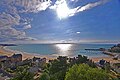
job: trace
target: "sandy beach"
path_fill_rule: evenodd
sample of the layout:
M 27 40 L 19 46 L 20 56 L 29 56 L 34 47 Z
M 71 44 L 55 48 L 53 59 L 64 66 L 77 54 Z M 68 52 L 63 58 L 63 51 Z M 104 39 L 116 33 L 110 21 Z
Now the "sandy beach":
M 56 58 L 56 57 L 48 55 L 42 55 L 36 54 L 32 54 L 24 52 L 17 51 L 11 50 L 5 47 L 0 47 L 0 55 L 8 56 L 9 57 L 13 55 L 14 54 L 19 54 L 17 53 L 22 54 L 22 58 L 23 60 L 28 59 L 35 57 L 46 58 L 47 60 L 51 60 Z
M 114 63 L 120 63 L 120 60 L 113 60 L 113 57 L 110 56 L 106 57 L 96 57 L 90 58 L 93 60 L 91 61 L 98 62 L 102 59 L 106 60 L 107 62 Z
M 46 55 L 32 54 L 18 51 L 20 52 L 17 51 L 14 51 L 6 48 L 4 47 L 0 47 L 0 55 L 12 56 L 13 54 L 18 53 L 22 54 L 23 57 L 21 58 L 24 60 L 28 58 L 29 59 L 35 57 L 46 58 L 47 60 L 51 60 L 56 58 L 58 56 Z M 113 60 L 113 57 L 111 56 L 107 56 L 109 57 L 94 57 L 90 58 L 92 61 L 97 62 L 102 59 L 103 59 L 111 63 L 116 63 L 120 62 L 120 60 Z

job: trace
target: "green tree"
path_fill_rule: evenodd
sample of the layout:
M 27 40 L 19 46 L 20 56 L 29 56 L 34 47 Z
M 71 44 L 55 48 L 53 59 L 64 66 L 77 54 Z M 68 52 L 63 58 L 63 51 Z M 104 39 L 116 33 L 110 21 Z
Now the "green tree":
M 105 71 L 109 73 L 111 69 L 110 63 L 108 61 L 106 64 L 105 62 L 104 69 Z
M 34 80 L 33 76 L 34 78 L 34 74 L 29 72 L 27 69 L 23 69 L 23 67 L 19 67 L 17 71 L 19 72 L 16 72 L 15 78 L 14 76 L 11 80 Z
M 67 57 L 65 57 L 59 56 L 58 58 L 50 62 L 51 64 L 49 68 L 49 72 L 51 80 L 64 80 L 66 72 L 68 68 L 67 59 Z
M 90 67 L 95 68 L 97 67 L 95 63 L 91 60 L 87 61 L 87 63 Z
M 78 57 L 77 64 L 83 63 L 85 63 L 90 60 L 85 56 L 79 55 L 78 55 L 77 59 Z
M 39 80 L 50 80 L 50 76 L 46 73 L 44 73 L 40 76 Z
M 111 77 L 108 75 L 109 74 L 104 71 L 105 70 L 100 69 L 88 67 L 90 66 L 86 64 L 79 64 L 81 65 L 76 65 L 72 66 L 66 74 L 65 79 L 66 80 L 111 80 L 109 78 Z

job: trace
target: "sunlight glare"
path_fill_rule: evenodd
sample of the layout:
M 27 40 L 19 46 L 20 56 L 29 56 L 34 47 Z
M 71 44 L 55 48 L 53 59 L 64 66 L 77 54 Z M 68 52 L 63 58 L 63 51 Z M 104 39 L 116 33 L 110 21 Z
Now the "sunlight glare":
M 57 14 L 60 19 L 65 18 L 69 16 L 69 9 L 65 0 L 59 4 L 56 9 Z
M 56 44 L 56 48 L 57 46 L 61 51 L 65 51 L 69 50 L 72 45 L 70 44 Z

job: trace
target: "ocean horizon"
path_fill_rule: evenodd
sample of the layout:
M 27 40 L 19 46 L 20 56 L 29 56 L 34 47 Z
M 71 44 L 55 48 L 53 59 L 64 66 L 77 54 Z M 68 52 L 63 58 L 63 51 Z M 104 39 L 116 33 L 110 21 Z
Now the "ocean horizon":
M 9 49 L 17 51 L 24 52 L 31 54 L 46 55 L 62 56 L 71 56 L 69 57 L 73 56 L 82 55 L 90 57 L 107 57 L 108 55 L 103 54 L 102 51 L 88 51 L 84 49 L 96 49 L 103 48 L 108 49 L 115 45 L 116 44 L 80 44 L 74 43 L 76 44 L 70 43 L 56 43 L 54 44 L 18 44 L 15 46 L 8 46 Z

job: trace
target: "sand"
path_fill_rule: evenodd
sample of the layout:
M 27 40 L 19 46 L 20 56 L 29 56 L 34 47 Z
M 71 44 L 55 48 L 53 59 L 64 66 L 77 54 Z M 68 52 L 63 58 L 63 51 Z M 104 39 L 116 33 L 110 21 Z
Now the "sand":
M 47 60 L 51 60 L 57 58 L 57 56 L 47 55 L 45 55 L 33 54 L 22 52 L 19 53 L 22 54 L 22 58 L 23 60 L 28 59 L 35 57 L 46 58 Z M 111 63 L 120 63 L 120 60 L 113 60 L 113 57 L 111 56 L 107 56 L 109 57 L 94 57 L 90 58 L 92 61 L 97 62 L 102 59 L 103 59 Z M 18 53 L 18 52 L 8 49 L 4 47 L 0 47 L 0 55 L 11 56 L 16 53 Z
M 23 60 L 28 59 L 30 59 L 34 57 L 46 58 L 47 60 L 51 60 L 55 58 L 56 57 L 48 56 L 50 55 L 46 55 L 32 54 L 24 52 L 16 51 L 15 51 L 8 49 L 5 47 L 0 47 L 0 55 L 4 56 L 8 56 L 9 57 L 13 55 L 14 54 L 18 54 L 18 53 L 22 54 L 22 58 Z
M 114 60 L 113 57 L 110 56 L 106 57 L 96 57 L 90 58 L 93 60 L 91 61 L 98 62 L 102 59 L 106 60 L 107 62 L 114 63 L 120 63 L 120 60 Z

